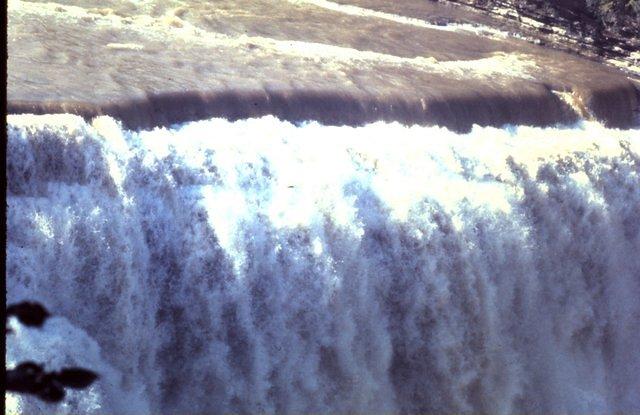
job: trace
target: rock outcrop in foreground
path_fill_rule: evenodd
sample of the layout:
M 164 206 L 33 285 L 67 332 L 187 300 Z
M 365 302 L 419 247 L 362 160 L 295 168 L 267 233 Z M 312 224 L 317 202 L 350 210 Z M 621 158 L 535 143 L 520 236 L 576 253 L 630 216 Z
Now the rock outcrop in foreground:
M 492 125 L 514 124 L 549 125 L 572 122 L 580 118 L 602 120 L 607 126 L 626 128 L 639 124 L 640 80 L 630 65 L 624 71 L 595 60 L 527 41 L 526 36 L 513 36 L 513 27 L 498 18 L 463 5 L 412 0 L 391 3 L 381 0 L 262 0 L 184 1 L 148 2 L 69 0 L 63 3 L 11 0 L 9 4 L 8 49 L 8 112 L 13 113 L 73 113 L 88 117 L 106 114 L 119 118 L 129 128 L 138 129 L 218 116 L 235 119 L 272 114 L 289 121 L 317 120 L 327 124 L 357 125 L 377 120 L 398 121 L 408 124 L 435 124 L 467 132 L 473 124 Z

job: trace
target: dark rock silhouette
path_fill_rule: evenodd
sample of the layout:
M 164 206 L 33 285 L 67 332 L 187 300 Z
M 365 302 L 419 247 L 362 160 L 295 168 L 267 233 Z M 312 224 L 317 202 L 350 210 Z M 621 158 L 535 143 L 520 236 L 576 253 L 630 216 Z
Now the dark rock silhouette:
M 11 391 L 35 395 L 41 399 L 48 402 L 59 402 L 64 398 L 65 394 L 63 387 L 59 382 L 57 382 L 54 375 L 45 372 L 42 366 L 30 361 L 19 363 L 15 369 L 7 370 L 6 385 L 7 391 Z
M 55 379 L 63 385 L 63 386 L 75 389 L 83 389 L 88 387 L 98 378 L 97 374 L 88 370 L 80 368 L 73 367 L 63 369 L 55 374 Z
M 42 400 L 53 403 L 62 401 L 65 396 L 65 387 L 76 389 L 83 389 L 88 387 L 100 376 L 89 370 L 76 367 L 64 368 L 59 371 L 45 372 L 43 365 L 30 361 L 20 362 L 14 369 L 6 370 L 6 391 L 35 395 Z M 10 316 L 16 316 L 21 323 L 27 326 L 42 327 L 45 321 L 51 314 L 39 303 L 26 301 L 8 306 L 6 312 L 6 319 Z M 8 328 L 5 332 L 11 332 Z
M 37 303 L 24 301 L 20 303 L 11 305 L 7 307 L 6 314 L 7 318 L 10 316 L 15 316 L 23 324 L 27 326 L 37 327 L 41 327 L 46 319 L 50 316 L 49 312 L 41 305 Z

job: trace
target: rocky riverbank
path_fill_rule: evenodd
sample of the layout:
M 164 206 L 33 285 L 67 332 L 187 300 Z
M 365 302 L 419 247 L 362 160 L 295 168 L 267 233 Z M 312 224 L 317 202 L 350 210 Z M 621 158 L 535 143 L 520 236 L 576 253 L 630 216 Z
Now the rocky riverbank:
M 617 1 L 602 1 L 570 0 L 559 1 L 523 0 L 446 0 L 480 11 L 505 24 L 512 31 L 537 44 L 542 44 L 579 54 L 620 68 L 626 72 L 640 76 L 640 14 L 635 10 L 640 10 L 640 6 L 630 6 L 636 2 L 624 2 L 619 6 Z M 609 11 L 604 11 L 605 5 L 595 3 L 608 3 Z

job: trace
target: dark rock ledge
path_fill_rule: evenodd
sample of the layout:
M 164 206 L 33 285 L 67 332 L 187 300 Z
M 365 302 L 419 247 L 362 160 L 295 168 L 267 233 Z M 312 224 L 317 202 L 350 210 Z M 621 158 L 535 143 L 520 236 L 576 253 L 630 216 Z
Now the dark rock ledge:
M 509 124 L 544 126 L 573 123 L 578 120 L 579 115 L 554 94 L 522 94 L 486 96 L 478 95 L 452 96 L 437 100 L 422 101 L 403 97 L 365 98 L 345 95 L 340 93 L 295 91 L 287 92 L 240 92 L 229 91 L 220 93 L 205 93 L 193 92 L 150 94 L 144 99 L 134 99 L 103 105 L 78 102 L 42 102 L 10 101 L 8 107 L 9 113 L 26 113 L 41 114 L 64 113 L 76 114 L 88 119 L 101 115 L 108 115 L 121 120 L 124 126 L 131 129 L 148 129 L 157 126 L 168 126 L 177 123 L 219 117 L 234 120 L 271 115 L 287 121 L 297 123 L 307 120 L 314 120 L 327 125 L 346 125 L 355 126 L 377 121 L 398 122 L 408 125 L 440 125 L 459 132 L 468 132 L 475 123 L 482 126 L 498 126 Z M 633 113 L 627 110 L 638 103 L 638 98 L 623 89 L 616 91 L 587 91 L 586 98 L 589 102 L 586 108 L 611 127 L 626 128 L 633 126 Z

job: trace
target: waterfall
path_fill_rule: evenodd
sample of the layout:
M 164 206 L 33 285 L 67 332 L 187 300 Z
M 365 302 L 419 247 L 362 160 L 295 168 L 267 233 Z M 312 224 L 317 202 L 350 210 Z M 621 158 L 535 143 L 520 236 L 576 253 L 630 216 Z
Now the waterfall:
M 49 370 L 76 364 L 100 372 L 101 378 L 89 390 L 73 392 L 57 407 L 14 394 L 5 397 L 11 413 L 292 413 L 567 413 L 640 413 L 640 130 L 614 130 L 587 121 L 566 128 L 477 127 L 463 136 L 441 128 L 378 123 L 356 128 L 286 123 L 270 117 L 232 122 L 216 119 L 139 132 L 124 130 L 116 120 L 102 116 L 89 123 L 74 115 L 8 116 L 6 277 L 9 303 L 27 299 L 42 302 L 54 315 L 41 330 L 21 327 L 14 321 L 15 333 L 7 337 L 7 367 L 26 359 L 43 362 Z

